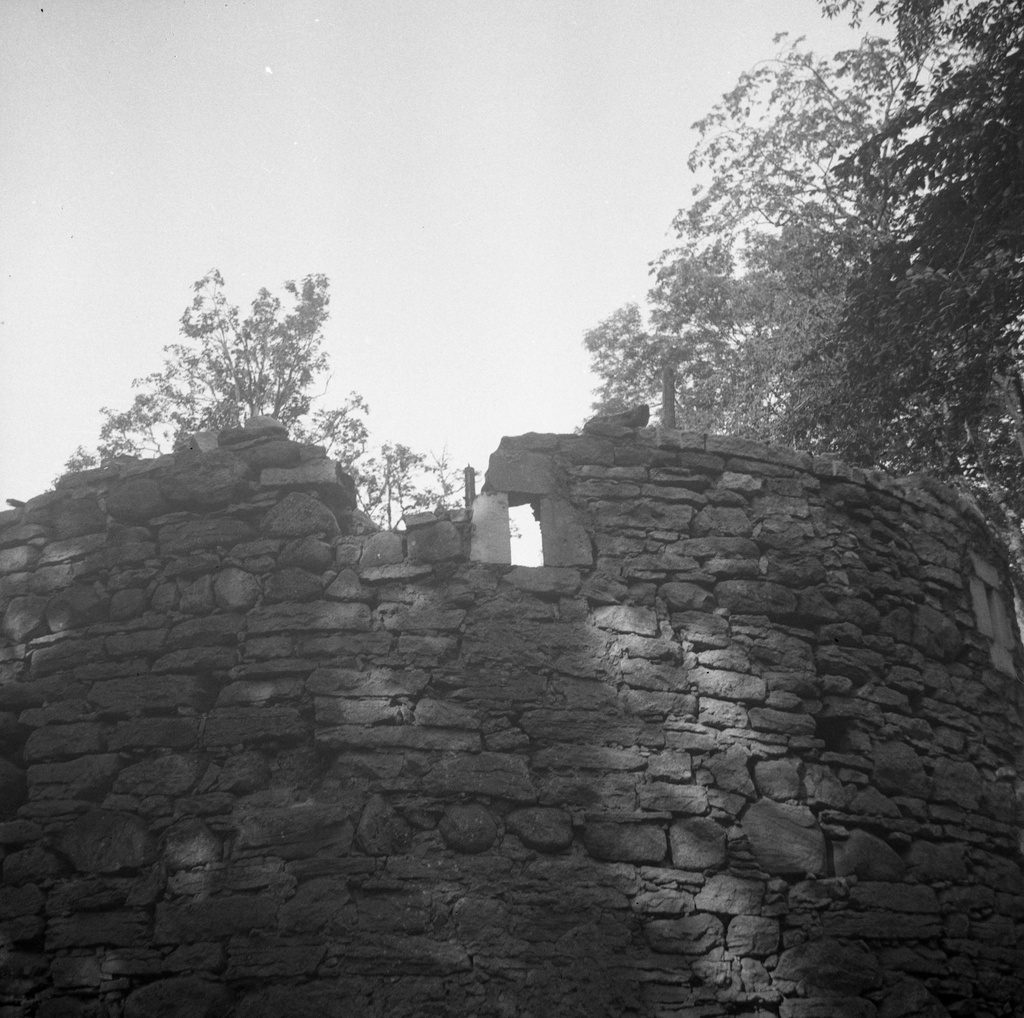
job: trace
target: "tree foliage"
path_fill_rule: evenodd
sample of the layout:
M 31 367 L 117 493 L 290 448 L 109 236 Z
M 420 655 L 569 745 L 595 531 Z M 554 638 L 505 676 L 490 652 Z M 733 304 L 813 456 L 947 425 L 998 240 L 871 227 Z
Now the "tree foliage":
M 835 331 L 857 254 L 891 229 L 897 196 L 867 197 L 860 185 L 836 177 L 835 169 L 844 156 L 857 151 L 899 108 L 900 85 L 913 73 L 899 51 L 875 38 L 829 61 L 817 58 L 796 41 L 781 37 L 778 57 L 741 76 L 737 85 L 696 127 L 699 139 L 688 166 L 700 180 L 690 204 L 672 222 L 677 242 L 654 262 L 647 324 L 636 305 L 621 309 L 584 336 L 601 382 L 596 408 L 612 410 L 634 401 L 661 401 L 661 371 L 668 365 L 677 372 L 677 423 L 687 428 L 724 431 L 818 447 L 828 444 L 829 428 L 821 426 L 834 394 L 829 393 L 831 358 L 822 356 L 821 339 Z
M 285 424 L 294 440 L 324 446 L 356 482 L 362 508 L 379 526 L 396 527 L 404 514 L 429 508 L 454 508 L 459 498 L 458 479 L 445 449 L 440 456 L 426 456 L 398 443 L 386 443 L 375 453 L 368 452 L 367 405 L 354 391 L 337 407 L 317 406 L 330 381 L 328 356 L 323 347 L 323 327 L 328 318 L 329 286 L 327 277 L 319 274 L 284 283 L 285 301 L 261 288 L 246 315 L 226 299 L 224 277 L 214 268 L 193 285 L 193 301 L 179 319 L 184 341 L 165 346 L 162 369 L 132 383 L 137 391 L 129 408 L 119 411 L 104 408 L 99 447 L 94 453 L 80 446 L 66 463 L 66 470 L 82 470 L 116 457 L 166 453 L 196 433 L 239 427 L 250 417 L 268 415 Z
M 693 412 L 680 423 L 837 453 L 852 462 L 899 471 L 926 469 L 972 488 L 1004 525 L 1007 538 L 1019 547 L 1024 506 L 1024 393 L 1021 333 L 1024 316 L 1024 26 L 1018 4 L 1002 0 L 877 0 L 870 12 L 897 27 L 895 42 L 866 38 L 859 48 L 822 61 L 795 43 L 752 71 L 696 126 L 700 138 L 688 164 L 701 182 L 673 223 L 679 243 L 655 261 L 646 323 L 636 306 L 616 313 L 584 337 L 602 381 L 597 406 L 643 397 L 656 403 L 658 368 L 673 360 L 681 366 L 679 401 Z M 866 9 L 862 0 L 820 0 L 827 13 L 859 18 Z

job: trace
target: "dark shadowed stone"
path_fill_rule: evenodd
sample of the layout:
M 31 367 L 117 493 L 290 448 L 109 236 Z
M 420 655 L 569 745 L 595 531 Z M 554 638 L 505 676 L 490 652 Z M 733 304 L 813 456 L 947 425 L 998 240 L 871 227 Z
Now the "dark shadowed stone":
M 288 468 L 296 466 L 300 463 L 303 446 L 299 443 L 282 438 L 277 440 L 268 441 L 245 448 L 234 448 L 235 455 L 242 460 L 255 472 L 270 468 Z
M 56 594 L 47 602 L 46 617 L 50 630 L 55 633 L 80 628 L 105 619 L 109 605 L 109 596 L 92 585 L 76 584 Z
M 248 524 L 241 520 L 230 518 L 214 518 L 216 519 L 188 520 L 166 524 L 159 529 L 158 535 L 161 552 L 165 555 L 188 555 L 196 551 L 220 546 L 230 547 L 252 536 L 252 531 Z
M 854 830 L 845 841 L 836 842 L 834 846 L 834 866 L 836 876 L 847 876 L 854 875 L 865 880 L 901 880 L 906 868 L 900 856 L 885 842 L 875 836 L 860 830 Z
M 288 567 L 274 573 L 267 577 L 264 584 L 265 599 L 266 603 L 295 602 L 308 601 L 318 597 L 321 592 L 321 583 L 320 576 L 299 568 Z
M 517 836 L 527 847 L 543 852 L 558 852 L 568 847 L 573 841 L 573 831 L 571 819 L 568 813 L 559 809 L 539 807 L 531 807 L 512 812 L 505 819 L 506 828 Z
M 810 810 L 804 807 L 763 798 L 749 807 L 742 819 L 742 829 L 747 836 L 759 864 L 766 872 L 774 874 L 820 874 L 826 870 L 826 849 L 824 835 Z
M 108 513 L 116 519 L 127 522 L 144 522 L 168 512 L 169 504 L 161 492 L 157 481 L 147 478 L 126 479 L 113 485 L 106 497 L 106 508 Z
M 927 605 L 918 605 L 914 612 L 912 641 L 915 646 L 927 655 L 943 661 L 951 661 L 957 657 L 963 645 L 963 639 L 955 623 L 941 613 Z
M 593 823 L 586 826 L 583 836 L 583 842 L 589 854 L 598 859 L 605 861 L 657 864 L 663 861 L 666 854 L 666 837 L 663 829 L 649 824 L 611 823 Z
M 907 852 L 906 861 L 912 875 L 920 881 L 962 881 L 967 875 L 965 856 L 966 845 L 962 843 L 950 843 L 940 844 L 924 841 L 914 841 Z
M 196 757 L 169 754 L 139 761 L 124 768 L 118 774 L 114 784 L 114 793 L 139 796 L 158 795 L 177 796 L 187 794 L 194 786 L 206 769 L 206 763 Z
M 724 580 L 716 584 L 714 593 L 719 605 L 737 614 L 764 615 L 771 617 L 788 616 L 793 614 L 797 606 L 797 596 L 793 591 L 779 584 L 765 581 L 743 580 Z
M 905 975 L 884 997 L 878 1012 L 878 1018 L 949 1018 L 949 1011 L 928 990 L 920 981 Z
M 48 515 L 53 539 L 64 540 L 98 532 L 106 527 L 106 514 L 100 507 L 94 494 L 81 497 L 64 498 L 57 501 L 49 508 Z
M 4 615 L 0 631 L 16 645 L 46 633 L 48 629 L 46 614 L 47 599 L 40 596 L 29 595 L 12 599 Z
M 660 953 L 695 956 L 705 954 L 713 948 L 720 947 L 724 941 L 724 929 L 722 923 L 717 917 L 709 915 L 693 915 L 675 919 L 662 919 L 648 920 L 644 926 L 644 935 L 653 950 Z
M 472 755 L 448 754 L 441 759 L 424 778 L 424 787 L 429 793 L 443 795 L 474 794 L 506 799 L 516 802 L 532 802 L 536 800 L 536 795 L 525 760 L 519 756 L 486 752 Z
M 882 970 L 877 958 L 855 945 L 826 938 L 802 943 L 783 952 L 773 974 L 774 979 L 800 984 L 823 995 L 854 996 L 879 987 L 882 981 Z
M 726 860 L 726 833 L 724 828 L 712 819 L 703 817 L 695 817 L 675 822 L 669 829 L 669 839 L 673 866 L 681 869 L 698 871 L 721 866 Z
M 873 782 L 882 792 L 908 796 L 923 797 L 928 793 L 928 780 L 925 774 L 921 757 L 909 746 L 903 743 L 890 742 L 877 745 L 874 751 L 874 766 L 872 774 Z
M 357 843 L 364 852 L 371 855 L 388 855 L 401 854 L 407 851 L 411 843 L 412 832 L 409 826 L 380 794 L 376 794 L 371 796 L 363 810 L 356 832 Z
M 289 542 L 281 551 L 278 562 L 280 566 L 292 566 L 315 573 L 321 573 L 334 562 L 334 552 L 332 547 L 327 543 L 312 536 L 308 536 Z
M 27 770 L 27 777 L 33 798 L 90 799 L 99 798 L 108 791 L 115 776 L 119 770 L 120 762 L 116 754 L 102 754 L 79 757 L 72 761 L 31 765 Z
M 234 934 L 243 934 L 275 924 L 278 902 L 268 895 L 234 895 L 230 897 L 195 900 L 181 899 L 157 905 L 154 938 L 155 943 L 173 944 L 216 940 Z
M 112 596 L 109 608 L 109 618 L 113 621 L 122 621 L 140 616 L 145 610 L 147 603 L 147 598 L 144 590 L 137 588 L 129 588 L 116 591 Z
M 195 817 L 189 817 L 176 822 L 164 833 L 162 860 L 169 870 L 184 869 L 220 861 L 222 852 L 221 842 L 203 821 Z
M 34 730 L 29 737 L 24 748 L 24 758 L 28 761 L 35 761 L 103 752 L 106 747 L 99 724 L 91 722 L 83 722 L 64 725 L 48 725 Z
M 273 508 L 269 511 L 260 524 L 260 532 L 270 537 L 291 538 L 299 538 L 311 535 L 325 535 L 329 537 L 337 535 L 339 531 L 337 519 L 331 511 L 320 501 L 312 495 L 302 492 L 290 492 Z
M 318 602 L 293 605 L 287 604 L 255 609 L 248 617 L 248 632 L 250 636 L 291 631 L 327 631 L 348 630 L 369 631 L 372 623 L 372 616 L 369 606 L 360 603 Z
M 658 590 L 658 594 L 672 611 L 684 611 L 693 610 L 701 612 L 712 612 L 716 604 L 714 598 L 708 590 L 696 584 L 685 582 L 672 582 L 661 585 Z
M 439 825 L 439 830 L 448 847 L 456 851 L 469 854 L 481 853 L 491 847 L 497 836 L 497 826 L 491 814 L 482 806 L 475 804 L 449 806 Z
M 248 794 L 265 787 L 270 779 L 270 768 L 266 757 L 257 750 L 247 750 L 227 758 L 223 765 L 217 780 L 217 787 L 222 791 L 238 795 Z
M 160 492 L 174 505 L 200 508 L 214 508 L 227 505 L 246 492 L 249 470 L 245 462 L 228 451 L 219 450 L 205 453 L 187 453 L 176 455 L 176 462 L 160 480 Z
M 941 756 L 935 763 L 932 782 L 931 799 L 941 802 L 950 802 L 969 810 L 977 809 L 981 796 L 984 784 L 976 767 L 967 761 L 957 761 Z
M 104 810 L 92 810 L 63 830 L 57 846 L 79 872 L 110 873 L 125 869 L 137 869 L 152 862 L 156 855 L 156 845 L 144 821 L 134 815 Z
M 136 677 L 113 679 L 93 684 L 88 694 L 89 701 L 108 713 L 128 715 L 141 713 L 145 709 L 151 710 L 163 708 L 191 707 L 197 709 L 206 709 L 212 703 L 213 695 L 208 678 L 189 675 L 157 675 L 143 674 Z
M 440 521 L 427 526 L 417 527 L 409 531 L 407 539 L 408 543 L 408 553 L 411 560 L 423 562 L 439 562 L 462 557 L 463 553 L 461 537 L 455 525 L 449 521 Z
M 192 976 L 163 979 L 148 984 L 130 993 L 124 1003 L 124 1018 L 225 1018 L 232 1011 L 233 995 L 227 987 Z
M 198 719 L 181 717 L 173 718 L 152 717 L 135 719 L 118 723 L 108 739 L 108 748 L 112 751 L 133 748 L 189 749 L 196 744 L 200 727 Z
M 279 927 L 289 932 L 310 933 L 332 928 L 340 929 L 344 927 L 346 915 L 343 908 L 351 900 L 345 879 L 328 877 L 313 879 L 301 885 L 294 896 L 281 907 L 278 917 Z M 290 1006 L 282 1012 L 292 1016 L 294 1012 Z
M 0 812 L 6 813 L 12 812 L 24 803 L 27 797 L 27 785 L 25 771 L 5 759 L 0 758 Z
M 290 1018 L 352 1018 L 356 1015 L 367 1012 L 367 1005 L 361 994 L 361 986 L 327 978 L 321 983 L 314 982 L 301 985 L 276 986 L 266 987 L 247 993 L 236 1011 L 236 1018 L 279 1018 L 286 1015 Z

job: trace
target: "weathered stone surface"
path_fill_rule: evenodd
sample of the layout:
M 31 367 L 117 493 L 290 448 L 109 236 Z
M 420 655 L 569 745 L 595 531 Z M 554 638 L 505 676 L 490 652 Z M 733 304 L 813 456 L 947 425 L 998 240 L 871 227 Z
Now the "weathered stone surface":
M 59 838 L 59 849 L 79 872 L 108 873 L 141 868 L 154 860 L 156 853 L 156 844 L 146 824 L 138 817 L 128 814 L 106 810 L 92 810 L 65 829 Z
M 15 644 L 22 643 L 36 636 L 42 635 L 49 630 L 46 615 L 47 599 L 41 596 L 29 595 L 22 597 L 16 597 L 11 600 L 4 614 L 0 632 Z
M 742 819 L 742 829 L 747 836 L 760 867 L 770 874 L 823 874 L 826 868 L 826 849 L 824 836 L 815 818 L 807 807 L 761 799 L 748 808 Z
M 286 568 L 267 576 L 264 585 L 264 594 L 266 603 L 299 602 L 312 600 L 320 596 L 322 587 L 320 576 L 298 568 Z
M 578 569 L 545 566 L 539 567 L 518 566 L 513 568 L 506 578 L 511 583 L 520 590 L 543 596 L 571 596 L 580 588 L 581 577 Z
M 370 629 L 372 617 L 369 607 L 364 604 L 331 602 L 315 602 L 307 604 L 287 604 L 256 609 L 247 617 L 247 628 L 249 636 L 274 633 L 282 631 L 331 631 L 346 630 L 365 631 Z
M 723 580 L 715 585 L 714 594 L 718 604 L 736 614 L 765 615 L 771 618 L 787 617 L 795 612 L 797 605 L 797 597 L 791 590 L 779 584 L 768 581 L 742 580 Z
M 75 584 L 49 598 L 46 607 L 46 619 L 50 631 L 55 633 L 80 628 L 105 619 L 109 604 L 109 596 L 95 586 L 83 584 Z
M 71 761 L 30 765 L 27 769 L 27 779 L 32 799 L 80 799 L 87 800 L 99 798 L 108 791 L 120 767 L 120 762 L 116 754 L 111 753 L 78 757 Z
M 187 555 L 203 549 L 227 548 L 250 537 L 252 532 L 248 524 L 241 520 L 230 518 L 210 518 L 167 523 L 158 530 L 159 549 L 163 555 Z
M 159 482 L 161 494 L 175 506 L 202 509 L 216 508 L 227 505 L 246 491 L 249 473 L 247 465 L 228 451 L 214 451 L 202 454 L 186 453 L 177 455 L 174 465 L 164 473 Z
M 773 975 L 775 981 L 784 981 L 806 987 L 805 992 L 813 990 L 821 995 L 855 996 L 878 987 L 882 981 L 882 969 L 875 957 L 855 945 L 842 943 L 829 937 L 809 941 L 783 951 Z
M 195 977 L 180 977 L 157 980 L 134 991 L 126 998 L 124 1006 L 124 1018 L 225 1018 L 231 1013 L 234 997 L 230 990 L 220 983 L 214 983 Z
M 243 934 L 275 925 L 278 904 L 267 896 L 237 895 L 230 897 L 189 901 L 185 900 L 158 904 L 156 911 L 154 943 L 184 943 L 217 939 L 234 934 Z
M 308 535 L 290 542 L 281 550 L 279 557 L 279 565 L 293 567 L 317 574 L 321 573 L 334 562 L 334 552 L 330 544 L 315 537 Z
M 536 495 L 549 494 L 555 490 L 555 470 L 551 458 L 543 454 L 504 448 L 491 454 L 485 481 L 485 492 L 508 492 L 524 495 Z
M 421 562 L 441 562 L 459 558 L 464 554 L 461 536 L 455 526 L 449 521 L 445 520 L 409 530 L 407 539 L 409 559 Z
M 0 757 L 0 813 L 12 813 L 27 799 L 27 780 L 25 770 Z
M 583 835 L 583 842 L 589 854 L 604 861 L 658 864 L 666 857 L 666 839 L 664 830 L 654 825 L 625 823 L 598 823 L 587 823 Z
M 569 846 L 573 839 L 573 830 L 571 818 L 564 810 L 542 807 L 530 807 L 514 811 L 505 817 L 505 827 L 514 834 L 529 848 L 548 853 L 561 851 Z
M 312 495 L 302 492 L 290 492 L 273 508 L 269 511 L 260 523 L 260 532 L 269 537 L 290 538 L 300 538 L 311 535 L 318 535 L 330 537 L 336 535 L 339 531 L 337 518 L 324 504 Z
M 363 851 L 370 855 L 396 855 L 408 851 L 412 838 L 411 828 L 388 803 L 383 796 L 376 794 L 371 797 L 364 808 L 356 830 L 356 840 Z
M 724 828 L 713 819 L 702 817 L 693 817 L 673 823 L 669 830 L 669 836 L 672 864 L 679 869 L 700 871 L 720 867 L 726 861 L 726 833 Z
M 112 485 L 106 496 L 106 511 L 117 520 L 132 523 L 145 522 L 167 512 L 170 504 L 162 493 L 158 482 L 150 478 L 128 478 Z
M 760 913 L 766 885 L 762 881 L 737 877 L 730 874 L 721 873 L 709 878 L 695 898 L 696 907 L 702 911 L 735 915 L 745 914 L 756 915 Z
M 866 880 L 898 880 L 902 878 L 906 868 L 900 856 L 885 842 L 870 833 L 860 830 L 854 830 L 847 839 L 834 843 L 834 868 L 837 876 L 846 876 L 853 875 Z
M 220 862 L 222 853 L 222 843 L 202 820 L 194 817 L 178 820 L 163 834 L 161 858 L 170 871 Z
M 676 919 L 665 919 L 649 920 L 644 927 L 644 934 L 654 951 L 661 953 L 688 956 L 701 956 L 724 943 L 722 922 L 716 917 L 708 915 L 695 915 Z
M 636 634 L 644 636 L 657 636 L 659 631 L 656 613 L 649 608 L 616 605 L 596 608 L 591 615 L 598 628 L 606 629 L 617 633 Z
M 461 805 L 457 804 L 447 809 L 439 825 L 439 830 L 447 846 L 457 852 L 469 854 L 484 852 L 492 846 L 497 836 L 497 826 L 493 817 L 484 807 L 476 804 Z
M 533 802 L 536 798 L 536 793 L 525 761 L 522 757 L 498 753 L 481 753 L 471 756 L 450 754 L 443 757 L 424 777 L 424 789 L 438 795 L 470 794 L 484 795 L 515 802 Z

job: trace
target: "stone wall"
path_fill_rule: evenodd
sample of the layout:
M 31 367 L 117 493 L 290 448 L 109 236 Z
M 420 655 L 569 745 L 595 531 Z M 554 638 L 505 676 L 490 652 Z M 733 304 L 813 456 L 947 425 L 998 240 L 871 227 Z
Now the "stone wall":
M 318 449 L 298 446 L 267 420 L 163 459 L 90 472 L 0 517 L 0 858 L 0 1016 L 642 1016 L 828 1018 L 1019 1014 L 1024 994 L 1024 890 L 1016 777 L 1024 749 L 1020 657 L 1005 566 L 973 510 L 927 480 L 896 482 L 786 450 L 712 436 L 609 427 L 577 436 L 529 435 L 501 442 L 473 513 L 414 517 L 404 533 L 372 533 L 353 509 L 352 485 Z M 507 505 L 533 502 L 542 524 L 545 567 L 509 566 Z

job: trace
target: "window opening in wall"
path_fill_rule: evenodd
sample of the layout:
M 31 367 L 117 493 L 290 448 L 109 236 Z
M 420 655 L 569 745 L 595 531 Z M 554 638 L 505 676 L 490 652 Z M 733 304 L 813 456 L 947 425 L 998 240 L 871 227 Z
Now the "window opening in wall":
M 522 504 L 511 506 L 509 510 L 509 520 L 511 532 L 511 565 L 534 567 L 543 565 L 543 556 L 541 530 L 539 515 L 539 503 L 526 502 Z
M 1014 655 L 1016 648 L 1016 639 L 1010 612 L 1010 602 L 1005 595 L 998 570 L 992 565 L 972 553 L 973 574 L 970 578 L 970 588 L 975 618 L 978 630 L 988 638 L 991 663 L 999 670 L 1011 675 L 1015 674 Z

